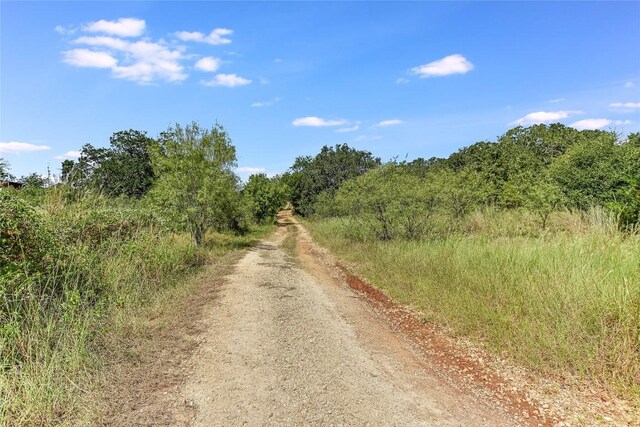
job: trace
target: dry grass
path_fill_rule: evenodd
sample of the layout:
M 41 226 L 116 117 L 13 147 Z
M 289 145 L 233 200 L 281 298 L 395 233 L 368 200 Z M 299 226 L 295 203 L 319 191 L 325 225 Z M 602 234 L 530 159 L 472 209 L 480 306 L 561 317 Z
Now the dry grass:
M 89 412 L 92 404 L 86 397 L 109 368 L 114 349 L 110 343 L 123 341 L 137 326 L 148 307 L 154 307 L 161 319 L 163 309 L 173 304 L 196 272 L 205 264 L 213 262 L 228 254 L 251 245 L 271 227 L 262 227 L 245 236 L 214 234 L 208 236 L 202 248 L 195 247 L 190 236 L 161 231 L 145 218 L 146 213 L 137 210 L 137 206 L 122 206 L 106 199 L 86 200 L 70 205 L 61 202 L 61 198 L 51 197 L 40 206 L 45 220 L 55 226 L 64 258 L 56 263 L 54 269 L 45 271 L 32 279 L 38 286 L 22 288 L 17 300 L 14 294 L 5 292 L 4 284 L 0 279 L 0 313 L 5 321 L 0 326 L 0 425 L 54 425 L 67 423 L 79 414 Z
M 542 232 L 536 228 L 535 218 L 514 212 L 471 215 L 464 226 L 465 232 L 430 241 L 399 241 L 383 242 L 372 240 L 355 241 L 347 236 L 354 235 L 349 221 L 337 219 L 309 223 L 308 227 L 318 242 L 354 264 L 362 275 L 400 301 L 418 307 L 429 317 L 452 327 L 460 334 L 474 337 L 496 352 L 508 355 L 519 362 L 544 372 L 575 375 L 599 383 L 617 393 L 640 401 L 640 235 L 619 232 L 613 220 L 600 210 L 583 215 L 565 212 L 554 215 L 549 230 Z

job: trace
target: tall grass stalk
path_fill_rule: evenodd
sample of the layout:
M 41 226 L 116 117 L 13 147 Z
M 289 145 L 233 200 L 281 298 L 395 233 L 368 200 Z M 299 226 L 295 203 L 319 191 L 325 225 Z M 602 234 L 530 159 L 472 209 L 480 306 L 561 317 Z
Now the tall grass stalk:
M 559 374 L 570 374 L 597 381 L 613 390 L 640 399 L 640 235 L 618 231 L 614 218 L 596 210 L 586 214 L 565 212 L 554 214 L 549 232 L 522 232 L 523 217 L 480 213 L 470 216 L 466 225 L 467 231 L 432 240 L 383 242 L 370 239 L 353 240 L 354 224 L 344 219 L 332 219 L 308 223 L 310 230 L 318 241 L 357 266 L 360 273 L 401 302 L 416 306 L 438 322 L 449 325 L 458 333 L 479 339 L 495 352 L 507 354 L 518 361 L 539 370 Z M 504 233 L 509 227 L 516 232 Z
M 131 201 L 115 201 L 91 195 L 72 203 L 65 201 L 63 196 L 53 190 L 40 201 L 38 214 L 45 225 L 31 232 L 54 238 L 51 267 L 41 271 L 27 272 L 21 276 L 0 276 L 0 425 L 54 425 L 72 420 L 88 403 L 84 397 L 108 362 L 109 355 L 103 343 L 118 341 L 118 334 L 127 333 L 122 323 L 133 322 L 142 308 L 175 290 L 192 273 L 209 260 L 247 246 L 269 227 L 261 227 L 245 237 L 210 233 L 201 247 L 195 247 L 190 236 L 161 230 L 145 210 Z M 8 217 L 2 221 L 20 221 L 24 219 Z

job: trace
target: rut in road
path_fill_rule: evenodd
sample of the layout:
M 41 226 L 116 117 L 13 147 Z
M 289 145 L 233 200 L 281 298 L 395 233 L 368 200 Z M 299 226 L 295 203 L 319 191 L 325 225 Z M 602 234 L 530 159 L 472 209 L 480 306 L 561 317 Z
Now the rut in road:
M 430 373 L 408 342 L 400 337 L 345 285 L 337 283 L 302 262 L 295 250 L 295 240 L 301 225 L 284 223 L 275 234 L 250 251 L 241 259 L 220 289 L 220 297 L 208 310 L 203 319 L 206 335 L 191 360 L 192 371 L 179 397 L 191 410 L 186 424 L 207 426 L 216 425 L 421 425 L 448 426 L 515 425 L 514 419 L 494 407 L 488 399 L 462 393 L 447 384 L 446 378 Z M 293 221 L 287 215 L 283 221 Z

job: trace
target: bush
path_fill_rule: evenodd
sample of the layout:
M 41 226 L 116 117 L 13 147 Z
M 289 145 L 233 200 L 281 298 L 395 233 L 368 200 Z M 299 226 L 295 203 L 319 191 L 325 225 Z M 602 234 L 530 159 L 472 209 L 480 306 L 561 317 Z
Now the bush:
M 39 291 L 35 288 L 40 285 L 54 266 L 54 261 L 60 252 L 59 244 L 41 214 L 9 191 L 0 191 L 0 297 L 5 303 L 0 306 L 0 324 L 5 323 L 9 312 L 17 309 L 17 305 L 31 293 Z

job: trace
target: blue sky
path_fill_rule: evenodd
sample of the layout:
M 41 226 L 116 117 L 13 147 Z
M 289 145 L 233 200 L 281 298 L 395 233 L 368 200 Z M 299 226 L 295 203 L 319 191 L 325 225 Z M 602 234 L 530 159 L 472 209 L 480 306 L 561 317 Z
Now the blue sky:
M 238 152 L 239 173 L 245 177 L 252 171 L 283 172 L 298 155 L 316 154 L 322 145 L 342 143 L 371 151 L 385 160 L 447 155 L 479 140 L 493 140 L 515 125 L 557 121 L 580 128 L 615 129 L 623 134 L 640 131 L 640 2 L 214 2 L 0 2 L 0 156 L 9 161 L 15 175 L 46 171 L 47 164 L 55 174 L 63 157 L 73 157 L 85 142 L 105 147 L 112 132 L 128 129 L 146 130 L 153 137 L 173 123 L 198 122 L 206 127 L 217 121 L 228 130 Z

